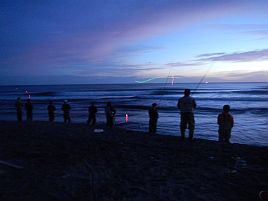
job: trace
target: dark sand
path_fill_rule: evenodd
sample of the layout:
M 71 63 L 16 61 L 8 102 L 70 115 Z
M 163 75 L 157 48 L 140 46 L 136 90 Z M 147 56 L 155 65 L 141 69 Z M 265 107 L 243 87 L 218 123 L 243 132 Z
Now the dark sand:
M 85 200 L 108 201 L 167 201 L 172 200 L 189 201 L 233 201 L 250 201 L 259 200 L 257 195 L 260 190 L 268 189 L 268 147 L 258 147 L 235 144 L 221 144 L 217 142 L 204 140 L 196 140 L 192 142 L 181 142 L 179 137 L 169 136 L 151 136 L 145 133 L 116 129 L 108 130 L 100 134 L 95 134 L 87 125 L 79 124 L 66 125 L 60 124 L 52 124 L 44 122 L 36 122 L 20 125 L 15 122 L 0 122 L 0 200 L 7 201 L 11 200 L 18 201 L 81 201 Z

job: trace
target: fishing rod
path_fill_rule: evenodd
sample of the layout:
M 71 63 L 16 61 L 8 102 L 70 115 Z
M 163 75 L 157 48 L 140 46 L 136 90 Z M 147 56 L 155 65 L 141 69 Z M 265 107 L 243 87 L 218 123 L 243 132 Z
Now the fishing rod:
M 213 61 L 209 66 L 204 75 L 202 76 L 200 80 L 197 84 L 195 88 L 192 93 L 193 94 L 198 90 L 201 84 L 201 82 L 202 84 L 204 80 L 207 76 L 209 72 L 214 64 Z

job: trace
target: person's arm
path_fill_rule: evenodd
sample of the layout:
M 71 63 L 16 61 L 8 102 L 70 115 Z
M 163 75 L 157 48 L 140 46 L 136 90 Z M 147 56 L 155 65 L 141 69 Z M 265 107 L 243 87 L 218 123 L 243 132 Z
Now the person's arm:
M 217 118 L 217 124 L 220 125 L 221 121 L 221 115 L 219 114 Z
M 231 123 L 231 127 L 235 126 L 234 125 L 234 120 L 232 115 L 230 115 Z
M 182 109 L 180 107 L 180 99 L 178 99 L 177 106 L 178 109 Z
M 197 106 L 196 103 L 195 99 L 193 99 L 193 107 L 195 110 Z

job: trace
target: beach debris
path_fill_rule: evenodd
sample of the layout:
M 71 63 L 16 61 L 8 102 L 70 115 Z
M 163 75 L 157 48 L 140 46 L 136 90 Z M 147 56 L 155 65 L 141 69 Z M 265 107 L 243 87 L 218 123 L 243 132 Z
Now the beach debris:
M 236 159 L 234 169 L 238 170 L 246 167 L 247 166 L 247 162 L 239 157 L 237 157 L 236 156 L 235 161 Z
M 233 168 L 229 171 L 231 174 L 235 174 L 239 172 L 238 171 L 242 169 L 247 167 L 247 162 L 240 157 L 232 157 L 233 160 L 235 160 L 235 163 Z
M 18 165 L 14 164 L 11 163 L 6 161 L 0 160 L 0 165 L 1 165 L 9 167 L 17 169 L 23 169 L 23 167 Z
M 92 132 L 97 133 L 103 133 L 105 131 L 102 129 L 94 129 L 94 131 Z
M 259 196 L 260 200 L 264 201 L 268 201 L 268 191 L 260 191 Z

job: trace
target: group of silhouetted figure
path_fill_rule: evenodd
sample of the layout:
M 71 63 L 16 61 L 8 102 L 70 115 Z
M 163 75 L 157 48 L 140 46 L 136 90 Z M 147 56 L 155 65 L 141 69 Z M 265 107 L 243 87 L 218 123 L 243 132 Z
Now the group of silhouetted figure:
M 180 111 L 180 125 L 181 139 L 184 140 L 185 136 L 186 129 L 188 128 L 189 132 L 189 140 L 192 141 L 194 133 L 195 126 L 194 109 L 196 109 L 197 104 L 194 98 L 190 96 L 190 89 L 184 89 L 184 96 L 178 99 L 177 107 Z M 230 113 L 230 105 L 224 105 L 222 113 L 218 114 L 217 123 L 219 127 L 218 132 L 219 141 L 230 142 L 231 133 L 234 123 L 233 117 Z M 149 134 L 155 134 L 157 130 L 157 123 L 159 116 L 156 103 L 153 103 L 148 111 L 149 115 Z M 107 102 L 105 109 L 106 123 L 106 128 L 113 128 L 115 119 L 116 111 L 111 102 Z M 96 126 L 96 115 L 98 110 L 94 103 L 90 103 L 92 104 L 88 108 L 88 118 L 87 123 L 91 126 Z M 71 123 L 71 117 L 70 113 L 71 107 L 67 100 L 65 100 L 61 108 L 63 115 L 64 123 Z M 27 121 L 33 121 L 33 105 L 30 98 L 28 98 L 25 103 L 26 117 Z M 17 113 L 17 120 L 22 123 L 23 104 L 20 98 L 18 97 L 15 105 Z M 54 122 L 55 118 L 55 114 L 56 108 L 53 102 L 54 101 L 50 101 L 47 107 L 49 121 Z
M 114 124 L 114 120 L 116 113 L 116 111 L 112 105 L 111 102 L 107 102 L 105 109 L 106 120 L 106 124 L 108 128 L 112 128 Z M 92 104 L 88 107 L 88 118 L 87 123 L 92 126 L 96 126 L 96 115 L 98 111 L 97 108 L 94 103 L 90 103 Z M 63 117 L 64 123 L 71 123 L 71 117 L 70 113 L 71 107 L 67 100 L 66 99 L 62 105 L 61 109 L 63 113 Z M 34 108 L 30 98 L 29 97 L 26 101 L 25 105 L 26 115 L 26 120 L 28 121 L 32 121 L 33 119 L 33 110 Z M 54 122 L 55 118 L 55 115 L 56 107 L 53 102 L 54 101 L 49 101 L 49 103 L 47 107 L 48 114 L 48 118 L 50 122 Z M 17 118 L 18 122 L 22 122 L 23 108 L 23 104 L 20 98 L 19 96 L 15 104 L 17 114 Z

